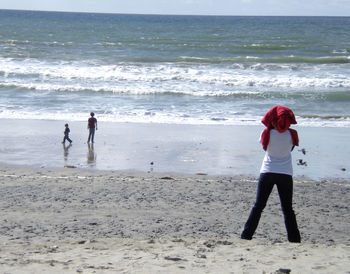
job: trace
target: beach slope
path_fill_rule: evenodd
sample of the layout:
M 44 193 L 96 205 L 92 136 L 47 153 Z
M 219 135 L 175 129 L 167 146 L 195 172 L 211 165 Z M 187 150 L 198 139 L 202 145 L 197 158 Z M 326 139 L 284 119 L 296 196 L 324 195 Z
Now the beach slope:
M 349 184 L 338 181 L 295 181 L 294 205 L 302 237 L 302 244 L 291 244 L 287 242 L 283 219 L 276 190 L 274 190 L 262 217 L 257 233 L 252 241 L 241 240 L 239 236 L 255 197 L 256 179 L 237 177 L 215 177 L 195 175 L 104 172 L 68 168 L 60 169 L 4 167 L 0 169 L 1 183 L 0 187 L 1 199 L 0 239 L 1 243 L 0 270 L 7 273 L 32 273 L 49 272 L 56 273 L 159 273 L 163 272 L 176 273 L 272 273 L 289 270 L 293 273 L 348 273 L 350 265 L 349 210 L 348 198 Z

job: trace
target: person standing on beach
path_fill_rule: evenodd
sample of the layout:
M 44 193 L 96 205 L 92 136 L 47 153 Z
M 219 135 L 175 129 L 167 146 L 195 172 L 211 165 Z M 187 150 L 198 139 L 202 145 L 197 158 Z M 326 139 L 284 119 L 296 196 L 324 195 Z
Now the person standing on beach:
M 87 143 L 91 142 L 90 141 L 90 139 L 93 144 L 94 142 L 95 129 L 96 131 L 97 129 L 97 119 L 93 116 L 95 115 L 92 111 L 90 114 L 91 117 L 88 120 L 88 125 L 87 127 L 89 131 L 89 134 Z
M 69 137 L 70 129 L 69 130 L 69 125 L 67 124 L 65 124 L 64 137 L 62 143 L 63 144 L 65 144 L 65 142 L 67 139 L 70 143 L 71 145 L 72 141 Z
M 301 241 L 300 234 L 297 224 L 295 213 L 292 207 L 293 185 L 293 178 L 292 161 L 291 152 L 295 146 L 299 145 L 298 135 L 296 130 L 290 129 L 290 124 L 296 124 L 295 116 L 289 108 L 282 106 L 275 106 L 266 113 L 261 122 L 267 127 L 262 133 L 260 138 L 263 148 L 266 152 L 260 171 L 260 175 L 257 192 L 256 201 L 251 211 L 241 236 L 242 239 L 251 240 L 257 227 L 262 213 L 273 188 L 276 184 L 279 195 L 289 242 L 299 243 Z

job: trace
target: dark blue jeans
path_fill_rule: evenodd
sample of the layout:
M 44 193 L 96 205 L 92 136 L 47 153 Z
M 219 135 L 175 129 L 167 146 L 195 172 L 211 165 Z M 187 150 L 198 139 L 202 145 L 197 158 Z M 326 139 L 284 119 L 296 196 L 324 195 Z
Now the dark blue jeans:
M 251 239 L 258 225 L 262 212 L 265 207 L 270 194 L 275 184 L 278 190 L 279 195 L 282 209 L 284 216 L 285 226 L 287 231 L 288 237 L 289 242 L 300 242 L 300 233 L 298 229 L 296 218 L 295 214 L 292 207 L 293 185 L 293 181 L 292 176 L 284 174 L 270 173 L 261 173 L 260 176 L 258 186 L 256 201 L 254 206 L 251 211 L 250 215 L 246 223 L 243 231 L 241 235 L 241 238 L 249 240 Z
M 90 139 L 93 144 L 94 142 L 95 128 L 89 128 L 89 129 L 88 144 L 90 141 Z
M 72 141 L 69 137 L 68 135 L 65 135 L 63 139 L 62 143 L 66 143 L 65 142 L 67 139 L 71 144 L 72 142 Z

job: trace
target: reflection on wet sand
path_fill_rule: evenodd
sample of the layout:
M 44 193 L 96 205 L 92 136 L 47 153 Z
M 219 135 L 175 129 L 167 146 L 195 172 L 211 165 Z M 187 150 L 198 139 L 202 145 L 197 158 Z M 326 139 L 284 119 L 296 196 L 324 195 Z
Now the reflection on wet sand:
M 69 149 L 72 145 L 73 144 L 69 144 L 67 147 L 64 143 L 63 145 L 64 158 L 64 162 L 67 162 L 68 160 L 69 153 Z
M 87 164 L 92 167 L 95 167 L 96 165 L 96 158 L 97 156 L 94 150 L 94 144 L 92 143 L 88 143 L 88 147 L 87 160 Z

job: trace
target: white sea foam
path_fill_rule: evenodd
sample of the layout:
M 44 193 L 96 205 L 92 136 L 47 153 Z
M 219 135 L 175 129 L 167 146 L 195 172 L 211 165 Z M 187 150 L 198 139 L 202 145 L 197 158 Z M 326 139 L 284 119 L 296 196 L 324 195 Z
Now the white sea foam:
M 214 117 L 202 116 L 193 117 L 179 113 L 159 113 L 143 111 L 144 110 L 136 111 L 135 110 L 131 113 L 122 113 L 118 112 L 105 114 L 101 113 L 96 114 L 98 121 L 105 122 L 134 123 L 149 123 L 172 124 L 206 125 L 239 125 L 244 126 L 261 125 L 261 116 L 238 115 L 234 117 L 218 118 Z M 0 119 L 23 119 L 46 120 L 75 121 L 86 121 L 88 116 L 88 112 L 84 113 L 56 112 L 28 111 L 23 111 L 5 110 L 0 112 Z M 328 120 L 317 118 L 304 118 L 296 116 L 298 123 L 295 127 L 343 127 L 350 128 L 350 118 L 338 119 L 328 119 Z
M 243 69 L 230 66 L 218 68 L 214 66 L 185 66 L 170 64 L 146 65 L 125 64 L 111 65 L 97 65 L 84 62 L 47 62 L 32 60 L 17 61 L 12 59 L 0 58 L 0 77 L 4 86 L 17 86 L 30 89 L 57 91 L 83 91 L 87 90 L 137 94 L 176 93 L 190 94 L 196 96 L 220 96 L 235 93 L 241 88 L 250 88 L 252 92 L 256 92 L 260 88 L 305 89 L 350 88 L 350 78 L 337 67 L 332 74 L 330 68 L 325 69 L 321 66 L 311 69 L 307 66 L 293 70 L 294 65 L 255 64 Z
M 0 58 L 1 91 L 13 90 L 8 96 L 0 99 L 0 118 L 23 119 L 44 119 L 85 121 L 91 103 L 96 110 L 101 121 L 120 122 L 194 124 L 255 125 L 260 124 L 262 109 L 277 103 L 287 103 L 291 107 L 295 106 L 308 109 L 312 115 L 300 117 L 299 125 L 315 126 L 350 127 L 346 103 L 350 100 L 347 90 L 350 86 L 350 79 L 344 75 L 344 69 L 335 68 L 332 72 L 323 65 L 310 68 L 306 65 L 295 65 L 295 71 L 287 64 L 257 64 L 248 66 L 244 65 L 238 66 L 234 65 L 219 67 L 208 65 L 193 66 L 174 64 L 134 64 L 100 65 L 93 61 L 75 62 L 62 61 L 56 62 L 40 61 L 29 59 L 21 61 L 13 59 Z M 333 108 L 339 115 L 322 118 L 322 114 L 333 114 Z M 327 101 L 332 102 L 340 102 L 332 106 Z M 307 104 L 309 99 L 313 102 L 319 103 Z M 135 99 L 131 96 L 142 96 Z M 279 72 L 276 66 L 282 68 Z M 152 96 L 158 96 L 156 101 Z

